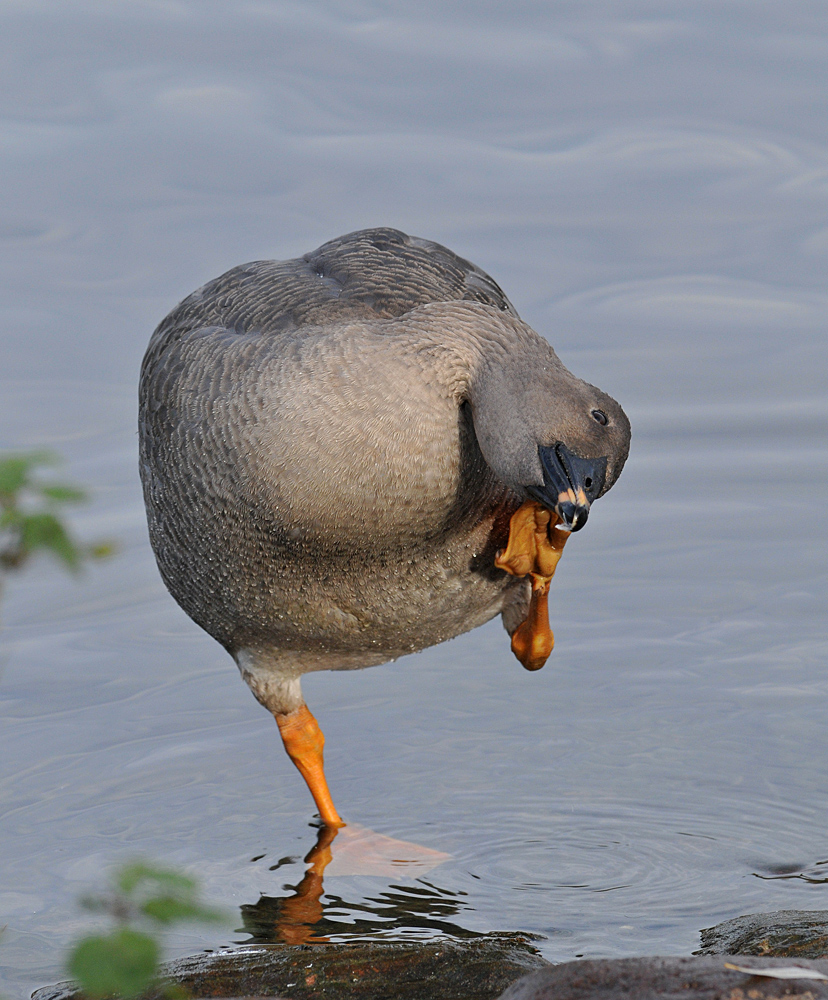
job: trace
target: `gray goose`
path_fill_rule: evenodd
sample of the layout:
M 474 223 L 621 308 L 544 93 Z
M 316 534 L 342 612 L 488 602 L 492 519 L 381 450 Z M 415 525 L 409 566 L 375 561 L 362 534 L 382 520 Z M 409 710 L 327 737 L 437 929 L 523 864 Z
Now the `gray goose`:
M 498 285 L 483 271 L 439 244 L 380 227 L 348 234 L 292 261 L 255 261 L 232 269 L 186 297 L 156 328 L 144 358 L 140 383 L 140 466 L 152 545 L 163 580 L 179 605 L 232 655 L 257 700 L 275 716 L 288 753 L 307 782 L 324 825 L 341 826 L 324 777 L 321 730 L 302 699 L 301 676 L 311 670 L 366 668 L 441 642 L 500 615 L 510 635 L 528 618 L 533 591 L 528 578 L 495 562 L 509 539 L 511 518 L 528 501 L 547 514 L 549 538 L 582 528 L 592 502 L 615 484 L 628 454 L 630 422 L 616 400 L 568 372 L 546 340 L 524 323 Z

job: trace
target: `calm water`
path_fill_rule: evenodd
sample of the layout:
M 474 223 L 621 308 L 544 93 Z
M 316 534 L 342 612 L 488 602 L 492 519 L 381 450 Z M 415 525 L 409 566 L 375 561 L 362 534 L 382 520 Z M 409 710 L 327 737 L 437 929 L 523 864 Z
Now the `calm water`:
M 329 781 L 345 818 L 453 856 L 435 869 L 327 875 L 323 932 L 395 935 L 518 929 L 541 933 L 547 958 L 691 952 L 701 927 L 747 911 L 828 907 L 826 601 L 828 155 L 824 2 L 613 2 L 480 4 L 365 2 L 4 2 L 0 3 L 0 157 L 2 161 L 0 447 L 54 446 L 68 457 L 68 476 L 93 487 L 95 500 L 73 522 L 83 538 L 118 537 L 122 554 L 74 582 L 39 564 L 6 588 L 0 685 L 0 926 L 1 991 L 10 999 L 59 978 L 64 947 L 89 925 L 75 903 L 118 860 L 140 854 L 188 867 L 245 930 L 189 930 L 172 939 L 172 955 L 258 937 L 304 873 L 302 858 L 315 842 L 310 799 L 282 750 L 275 725 L 240 682 L 231 659 L 180 612 L 162 587 L 148 546 L 136 473 L 135 387 L 140 359 L 153 326 L 183 294 L 242 260 L 295 256 L 340 233 L 380 223 L 443 242 L 488 270 L 575 372 L 616 395 L 633 419 L 634 447 L 625 475 L 566 550 L 550 600 L 558 646 L 544 671 L 530 676 L 512 657 L 499 622 L 423 654 L 360 673 L 310 675 L 304 690 L 327 735 Z

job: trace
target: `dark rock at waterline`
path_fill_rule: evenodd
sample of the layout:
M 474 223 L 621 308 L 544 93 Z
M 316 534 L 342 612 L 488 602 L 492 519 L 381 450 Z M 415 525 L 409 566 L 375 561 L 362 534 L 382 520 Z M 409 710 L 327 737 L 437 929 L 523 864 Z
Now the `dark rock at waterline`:
M 526 935 L 495 934 L 468 941 L 445 940 L 416 943 L 348 943 L 258 947 L 189 957 L 166 965 L 165 974 L 194 998 L 283 998 L 287 1000 L 346 1000 L 487 1000 L 497 998 L 508 985 L 531 971 L 548 965 Z M 37 990 L 32 1000 L 69 1000 L 80 997 L 71 983 Z M 146 1000 L 161 1000 L 162 992 L 149 994 Z
M 700 931 L 702 948 L 695 954 L 755 955 L 804 958 L 828 957 L 828 910 L 785 910 L 776 912 L 743 915 Z
M 583 960 L 550 967 L 526 935 L 496 934 L 465 941 L 444 939 L 417 943 L 379 942 L 264 946 L 190 957 L 167 965 L 164 972 L 195 998 L 283 998 L 287 1000 L 454 1000 L 530 1000 L 730 1000 L 765 1000 L 786 997 L 808 1000 L 828 999 L 828 982 L 802 979 L 783 980 L 753 976 L 724 968 L 727 961 L 762 969 L 795 965 L 828 973 L 828 960 L 812 960 L 828 954 L 828 911 L 781 911 L 738 917 L 702 931 L 702 950 L 693 957 Z M 72 984 L 66 983 L 36 991 L 32 1000 L 80 1000 Z M 161 993 L 153 993 L 146 1000 L 160 1000 Z
M 783 997 L 799 1000 L 817 1000 L 828 997 L 828 982 L 802 979 L 779 980 L 726 969 L 727 958 L 707 956 L 702 957 L 662 957 L 576 961 L 549 967 L 522 978 L 507 989 L 500 1000 L 776 1000 Z M 746 957 L 735 962 L 762 970 L 791 966 L 790 960 Z M 828 974 L 828 961 L 800 960 L 795 965 Z

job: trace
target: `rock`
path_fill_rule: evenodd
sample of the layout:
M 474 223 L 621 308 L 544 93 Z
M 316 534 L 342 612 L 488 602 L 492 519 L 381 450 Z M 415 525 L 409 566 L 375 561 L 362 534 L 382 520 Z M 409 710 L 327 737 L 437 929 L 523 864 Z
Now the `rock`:
M 751 955 L 804 958 L 828 957 L 828 911 L 784 910 L 767 913 L 743 915 L 700 931 L 702 948 L 695 954 L 704 955 Z
M 711 957 L 663 957 L 574 961 L 546 968 L 520 979 L 504 992 L 499 1000 L 776 1000 L 783 997 L 793 1000 L 817 1000 L 828 997 L 828 982 L 799 979 L 773 979 L 725 969 L 726 958 Z M 792 962 L 780 959 L 747 957 L 738 962 L 761 970 L 790 967 Z M 828 976 L 828 961 L 799 960 L 795 964 L 800 967 L 816 969 Z
M 283 998 L 287 1000 L 370 1000 L 494 1000 L 509 984 L 530 971 L 548 965 L 525 934 L 493 934 L 466 941 L 444 939 L 419 943 L 351 943 L 247 948 L 186 958 L 165 966 L 164 973 L 172 980 L 183 987 L 191 998 Z M 32 1000 L 69 1000 L 80 997 L 70 982 L 36 991 Z M 162 1000 L 161 992 L 150 994 L 145 1000 Z

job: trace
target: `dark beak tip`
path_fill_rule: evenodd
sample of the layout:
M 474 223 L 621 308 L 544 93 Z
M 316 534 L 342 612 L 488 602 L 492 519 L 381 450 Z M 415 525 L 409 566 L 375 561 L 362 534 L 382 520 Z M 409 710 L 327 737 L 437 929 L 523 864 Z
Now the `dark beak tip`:
M 556 512 L 561 519 L 564 525 L 573 533 L 582 529 L 587 522 L 589 513 L 589 507 L 575 504 L 568 502 L 556 504 Z
M 543 486 L 529 487 L 527 491 L 549 509 L 554 509 L 566 529 L 573 532 L 581 529 L 587 522 L 590 504 L 601 492 L 606 481 L 607 457 L 583 459 L 559 442 L 555 445 L 538 447 L 543 476 Z M 568 495 L 572 499 L 564 499 Z

